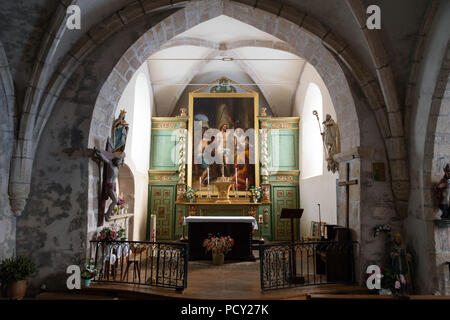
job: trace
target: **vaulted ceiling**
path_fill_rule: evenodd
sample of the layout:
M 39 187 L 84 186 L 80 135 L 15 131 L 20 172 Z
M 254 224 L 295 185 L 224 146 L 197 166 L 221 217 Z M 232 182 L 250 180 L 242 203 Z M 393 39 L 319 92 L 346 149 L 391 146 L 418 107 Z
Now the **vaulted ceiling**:
M 247 24 L 226 16 L 222 15 L 198 25 L 177 36 L 162 50 L 154 54 L 149 58 L 148 62 L 158 115 L 164 116 L 170 115 L 174 108 L 176 103 L 184 91 L 192 91 L 201 86 L 209 83 L 222 76 L 226 76 L 243 84 L 253 90 L 261 92 L 274 113 L 278 115 L 289 116 L 291 110 L 301 71 L 305 63 L 303 59 L 291 53 L 273 48 L 280 40 Z
M 0 40 L 3 44 L 8 58 L 11 63 L 12 73 L 19 95 L 25 87 L 41 42 L 52 16 L 58 6 L 70 4 L 69 0 L 1 0 L 0 5 Z M 375 4 L 380 6 L 382 14 L 382 32 L 383 42 L 393 62 L 392 66 L 397 83 L 400 96 L 402 96 L 406 86 L 414 44 L 424 17 L 429 0 L 363 0 L 366 5 Z M 282 0 L 281 2 L 291 6 L 317 19 L 340 35 L 355 51 L 361 60 L 375 73 L 368 46 L 358 25 L 355 18 L 345 0 Z M 136 2 L 135 0 L 80 0 L 76 3 L 81 6 L 82 20 L 82 30 L 66 31 L 60 41 L 58 49 L 55 53 L 55 63 L 64 56 L 72 45 L 93 26 L 120 9 L 131 3 Z M 215 36 L 215 40 L 226 41 L 226 32 L 220 31 Z M 174 1 L 175 5 L 165 6 L 166 10 L 183 5 L 183 2 Z M 200 30 L 196 33 L 192 30 L 192 35 L 202 37 Z M 168 1 L 157 0 L 163 4 Z

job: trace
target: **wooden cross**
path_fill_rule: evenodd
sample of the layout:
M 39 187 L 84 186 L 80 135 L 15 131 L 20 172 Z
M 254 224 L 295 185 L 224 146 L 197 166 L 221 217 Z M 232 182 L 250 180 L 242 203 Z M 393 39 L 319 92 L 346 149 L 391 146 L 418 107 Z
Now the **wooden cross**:
M 344 181 L 339 182 L 338 186 L 345 186 L 346 188 L 346 207 L 347 205 L 346 214 L 346 227 L 349 228 L 350 207 L 350 200 L 349 198 L 350 186 L 358 184 L 358 180 L 356 179 L 350 180 L 350 163 L 347 162 L 346 165 L 347 172 L 346 173 L 346 180 Z

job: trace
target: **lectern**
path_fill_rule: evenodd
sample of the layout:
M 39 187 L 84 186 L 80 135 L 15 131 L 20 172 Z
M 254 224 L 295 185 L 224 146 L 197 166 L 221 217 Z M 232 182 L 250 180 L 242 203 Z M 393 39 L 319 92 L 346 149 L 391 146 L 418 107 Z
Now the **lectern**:
M 305 281 L 304 277 L 303 276 L 297 277 L 296 274 L 296 253 L 294 243 L 295 243 L 294 228 L 294 219 L 300 219 L 302 216 L 304 209 L 291 209 L 283 208 L 281 212 L 280 218 L 283 219 L 291 219 L 291 241 L 293 245 L 291 254 L 292 258 L 292 282 L 297 284 L 300 283 L 304 283 Z

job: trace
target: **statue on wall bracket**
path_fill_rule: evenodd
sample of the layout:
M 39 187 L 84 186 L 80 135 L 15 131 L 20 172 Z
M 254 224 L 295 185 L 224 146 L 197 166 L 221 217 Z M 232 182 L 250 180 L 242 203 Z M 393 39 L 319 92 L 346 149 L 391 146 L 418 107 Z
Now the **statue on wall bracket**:
M 314 109 L 313 114 L 317 119 L 325 151 L 328 171 L 332 171 L 334 173 L 339 170 L 339 165 L 334 159 L 334 155 L 340 153 L 340 137 L 339 128 L 336 122 L 332 118 L 330 114 L 327 114 L 325 119 L 322 123 L 323 127 L 323 132 L 319 119 L 318 112 Z
M 441 219 L 444 220 L 450 220 L 450 164 L 448 163 L 447 163 L 444 169 L 444 175 L 437 186 L 437 195 L 439 207 L 442 212 Z
M 129 126 L 127 122 L 125 120 L 126 111 L 121 109 L 119 117 L 114 121 L 112 128 L 112 136 L 113 152 L 120 152 L 118 153 L 124 152 L 126 144 L 127 137 L 129 130 Z

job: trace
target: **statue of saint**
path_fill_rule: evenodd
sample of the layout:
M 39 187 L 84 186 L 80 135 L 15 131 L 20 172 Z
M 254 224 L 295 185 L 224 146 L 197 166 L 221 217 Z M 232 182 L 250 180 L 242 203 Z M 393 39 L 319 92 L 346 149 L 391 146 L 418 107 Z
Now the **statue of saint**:
M 450 219 L 450 164 L 447 164 L 444 169 L 444 175 L 442 179 L 440 181 L 437 187 L 437 191 L 439 207 L 440 208 L 442 212 L 441 219 Z
M 390 252 L 391 264 L 392 270 L 396 278 L 396 288 L 400 290 L 401 293 L 408 294 L 412 294 L 414 290 L 413 281 L 413 258 L 411 253 L 406 247 L 401 236 L 400 232 L 395 232 L 393 236 L 394 236 L 394 240 L 392 244 Z
M 104 200 L 111 199 L 112 201 L 107 211 L 104 219 L 108 222 L 114 208 L 118 203 L 116 184 L 117 179 L 119 171 L 119 166 L 121 162 L 122 158 L 120 157 L 114 157 L 113 156 L 111 160 L 100 151 L 94 148 L 94 152 L 96 157 L 103 161 L 105 165 L 106 174 L 104 175 L 105 179 L 103 182 L 103 189 L 102 196 Z
M 340 152 L 339 137 L 339 130 L 337 125 L 335 121 L 332 119 L 330 114 L 326 114 L 326 120 L 322 122 L 323 126 L 323 130 L 322 134 L 327 153 L 328 153 L 328 157 L 331 157 L 336 154 Z

